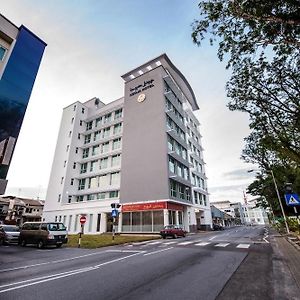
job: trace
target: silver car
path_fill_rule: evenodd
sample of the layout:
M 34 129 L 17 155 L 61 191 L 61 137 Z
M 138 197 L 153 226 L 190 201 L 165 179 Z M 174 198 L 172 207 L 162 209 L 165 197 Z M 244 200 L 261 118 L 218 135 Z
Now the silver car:
M 12 243 L 18 243 L 20 232 L 19 227 L 14 225 L 0 225 L 0 245 Z

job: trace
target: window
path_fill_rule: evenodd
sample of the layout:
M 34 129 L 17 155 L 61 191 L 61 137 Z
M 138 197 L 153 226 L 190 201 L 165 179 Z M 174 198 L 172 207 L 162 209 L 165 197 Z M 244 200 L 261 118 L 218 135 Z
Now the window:
M 95 200 L 95 194 L 88 194 L 87 197 L 87 201 Z
M 96 119 L 95 122 L 95 126 L 97 127 L 101 124 L 102 118 L 103 117 L 100 117 Z
M 195 204 L 198 204 L 198 194 L 195 190 L 194 192 L 194 200 Z
M 74 161 L 73 165 L 73 169 L 76 169 L 76 163 Z
M 73 111 L 77 110 L 76 109 L 76 105 L 73 106 Z
M 78 196 L 77 195 L 76 202 L 80 202 L 84 201 L 84 196 L 82 195 Z
M 88 189 L 94 189 L 98 187 L 98 177 L 91 177 L 90 179 L 89 177 Z
M 103 131 L 102 137 L 104 138 L 108 138 L 110 135 L 110 127 L 106 127 L 108 128 L 104 128 Z
M 122 127 L 122 123 L 117 123 L 119 124 L 114 125 L 113 134 L 115 135 L 121 133 Z
M 104 116 L 104 122 L 103 123 L 105 124 L 111 121 L 111 113 L 110 113 Z
M 66 167 L 66 159 L 64 162 L 64 167 Z
M 91 139 L 91 134 L 87 134 L 89 135 L 85 135 L 84 145 L 85 144 L 90 143 Z
M 171 157 L 169 157 L 169 170 L 171 173 L 175 173 L 175 160 Z
M 113 143 L 112 150 L 115 150 L 121 148 L 121 138 L 119 138 L 114 140 L 113 139 Z
M 80 139 L 80 133 L 78 133 L 78 139 Z
M 99 187 L 105 187 L 109 186 L 109 174 L 104 174 L 106 175 L 99 176 Z
M 172 197 L 177 197 L 176 186 L 176 185 L 175 181 L 171 180 L 170 181 L 170 193 Z
M 89 155 L 89 148 L 85 148 L 87 149 L 83 149 L 82 159 L 83 157 L 83 159 L 88 157 Z
M 97 194 L 97 199 L 105 199 L 106 193 L 104 192 L 100 193 Z
M 122 109 L 119 109 L 115 111 L 115 115 L 114 118 L 115 120 L 121 118 L 122 116 Z
M 98 145 L 94 146 L 93 145 L 92 151 L 92 155 L 98 155 L 99 154 L 100 146 Z
M 65 177 L 61 177 L 61 184 L 63 184 L 64 178 Z
M 119 185 L 120 183 L 120 172 L 114 172 L 116 173 L 111 173 L 111 185 Z
M 120 164 L 121 159 L 121 155 L 119 154 L 117 155 L 112 156 L 111 165 L 112 167 L 117 166 L 121 165 Z
M 71 183 L 69 184 L 73 185 L 74 183 L 74 178 L 71 178 Z
M 87 122 L 86 125 L 86 130 L 91 130 L 93 125 L 93 121 L 89 121 L 91 122 Z
M 0 46 L 0 61 L 3 61 L 6 53 L 7 51 L 7 49 L 2 46 Z
M 66 150 L 67 153 L 69 151 L 69 147 L 71 146 L 67 145 Z
M 100 161 L 100 169 L 104 169 L 108 167 L 108 157 L 104 158 L 103 157 Z
M 61 202 L 61 194 L 59 194 L 58 197 L 58 202 Z
M 77 146 L 75 149 L 75 153 L 77 154 L 79 149 Z
M 84 125 L 83 124 L 83 121 L 81 119 L 80 121 L 80 126 Z
M 68 197 L 68 203 L 71 203 L 72 201 L 72 196 L 70 194 Z
M 93 160 L 95 161 L 91 161 L 90 166 L 90 172 L 94 171 L 96 169 L 96 165 L 98 161 L 99 160 Z
M 67 136 L 71 137 L 72 133 L 72 131 L 69 131 L 69 135 Z
M 87 171 L 87 163 L 82 163 L 84 164 L 81 164 L 80 174 L 88 172 Z
M 101 132 L 100 129 L 98 132 L 97 130 L 94 134 L 94 141 L 96 141 L 100 140 L 100 136 Z
M 174 151 L 174 147 L 173 142 L 174 141 L 169 135 L 168 137 L 168 147 L 169 151 Z
M 118 196 L 118 191 L 113 191 L 109 192 L 109 198 L 117 198 Z
M 85 188 L 85 183 L 86 179 L 84 177 L 83 179 L 79 179 L 78 191 L 79 190 L 84 190 Z
M 74 121 L 74 117 L 72 117 L 71 122 L 72 125 Z
M 84 115 L 85 109 L 85 108 L 82 108 L 82 112 Z
M 105 142 L 107 143 L 103 143 L 102 146 L 101 153 L 107 153 L 109 150 L 109 142 Z

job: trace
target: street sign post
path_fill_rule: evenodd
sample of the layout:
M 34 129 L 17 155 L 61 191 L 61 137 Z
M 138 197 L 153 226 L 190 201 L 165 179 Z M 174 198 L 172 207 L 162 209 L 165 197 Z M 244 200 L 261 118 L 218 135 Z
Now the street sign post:
M 81 215 L 80 220 L 81 226 L 81 230 L 79 234 L 78 247 L 79 249 L 81 246 L 81 239 L 84 232 L 84 225 L 86 221 L 86 217 L 85 215 Z
M 113 241 L 115 237 L 115 230 L 116 232 L 115 227 L 117 222 L 116 222 L 118 217 L 119 211 L 118 213 L 118 209 L 121 205 L 117 203 L 111 203 L 111 206 L 112 210 L 111 215 L 113 218 L 113 227 L 112 232 L 113 230 L 112 239 Z

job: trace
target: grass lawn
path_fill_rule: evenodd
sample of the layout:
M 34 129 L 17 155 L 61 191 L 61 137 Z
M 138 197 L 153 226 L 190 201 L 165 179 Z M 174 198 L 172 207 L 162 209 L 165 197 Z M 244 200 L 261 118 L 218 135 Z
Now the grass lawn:
M 128 235 L 115 235 L 115 237 L 113 241 L 112 239 L 112 235 L 105 234 L 101 234 L 93 235 L 84 234 L 82 237 L 81 242 L 81 248 L 97 248 L 121 244 L 132 242 L 146 241 L 160 238 L 160 236 L 148 236 Z M 68 235 L 69 240 L 68 241 L 67 246 L 70 247 L 78 247 L 78 241 L 79 235 Z

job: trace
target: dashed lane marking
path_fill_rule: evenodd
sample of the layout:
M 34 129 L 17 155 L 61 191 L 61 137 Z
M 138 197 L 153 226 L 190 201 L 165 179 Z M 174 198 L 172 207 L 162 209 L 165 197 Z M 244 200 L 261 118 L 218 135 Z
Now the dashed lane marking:
M 203 242 L 195 244 L 195 246 L 205 246 L 211 244 L 208 242 Z
M 218 243 L 220 244 L 216 244 L 215 247 L 225 247 L 229 245 L 231 243 Z
M 250 244 L 240 244 L 235 247 L 238 248 L 246 249 L 250 247 Z
M 192 244 L 195 242 L 193 241 L 186 241 L 188 242 L 184 242 L 177 244 L 180 245 L 187 245 Z

